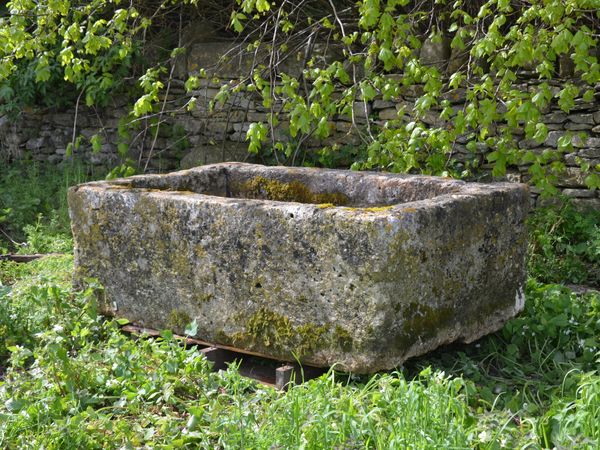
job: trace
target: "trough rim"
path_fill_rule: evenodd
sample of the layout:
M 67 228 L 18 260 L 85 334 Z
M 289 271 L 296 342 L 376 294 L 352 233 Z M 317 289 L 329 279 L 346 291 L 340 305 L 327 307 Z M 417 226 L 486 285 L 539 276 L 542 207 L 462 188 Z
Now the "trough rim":
M 370 171 L 352 171 L 345 169 L 339 169 L 304 167 L 272 166 L 239 162 L 227 162 L 201 166 L 163 174 L 143 174 L 109 180 L 102 180 L 84 183 L 70 188 L 75 191 L 82 189 L 95 189 L 126 194 L 140 194 L 154 198 L 170 198 L 188 203 L 209 203 L 232 206 L 243 204 L 260 206 L 264 208 L 287 209 L 291 206 L 308 212 L 318 210 L 324 213 L 332 213 L 353 215 L 382 216 L 410 212 L 417 209 L 441 206 L 458 201 L 465 197 L 476 197 L 491 195 L 496 192 L 525 189 L 529 192 L 529 187 L 526 183 L 500 182 L 483 183 L 437 176 Z M 228 169 L 232 168 L 253 169 L 267 169 L 271 171 L 306 173 L 328 172 L 364 178 L 375 177 L 405 180 L 432 180 L 441 184 L 456 185 L 457 192 L 444 193 L 418 200 L 366 206 L 339 205 L 322 203 L 310 203 L 282 200 L 259 199 L 243 197 L 229 197 L 177 189 L 137 187 L 131 186 L 131 180 L 173 179 L 193 173 L 214 169 L 215 168 Z

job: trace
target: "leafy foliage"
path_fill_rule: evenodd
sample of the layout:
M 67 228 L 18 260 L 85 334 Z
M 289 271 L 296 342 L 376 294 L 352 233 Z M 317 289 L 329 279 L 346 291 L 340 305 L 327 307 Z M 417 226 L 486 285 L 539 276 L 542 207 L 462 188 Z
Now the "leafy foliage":
M 13 1 L 8 3 L 7 12 L 0 17 L 0 80 L 2 84 L 3 110 L 17 115 L 24 105 L 64 106 L 66 102 L 74 102 L 77 97 L 82 97 L 89 106 L 104 103 L 115 86 L 120 84 L 129 71 L 137 47 L 133 37 L 148 24 L 133 7 L 118 8 L 119 0 L 95 0 L 86 2 L 56 1 Z
M 600 286 L 600 212 L 591 210 L 586 213 L 578 212 L 571 204 L 567 203 L 559 208 L 540 208 L 533 212 L 530 221 L 530 228 L 529 269 L 531 275 L 544 282 L 558 282 L 563 283 L 586 284 Z
M 600 18 L 592 1 L 542 1 L 525 2 L 494 0 L 473 2 L 453 1 L 420 2 L 363 0 L 350 15 L 340 16 L 333 2 L 323 15 L 286 27 L 285 35 L 310 31 L 310 40 L 322 34 L 342 46 L 345 60 L 322 65 L 313 57 L 299 79 L 289 75 L 279 66 L 266 71 L 257 66 L 248 87 L 261 94 L 264 106 L 273 108 L 267 129 L 277 126 L 288 115 L 291 139 L 299 143 L 312 136 L 323 138 L 329 135 L 328 123 L 338 116 L 349 116 L 368 148 L 367 157 L 354 162 L 353 167 L 468 177 L 480 168 L 476 158 L 465 164 L 453 160 L 458 140 L 466 139 L 466 148 L 475 152 L 479 147 L 493 149 L 486 157 L 496 176 L 504 175 L 508 165 L 528 164 L 531 180 L 546 194 L 555 192 L 551 184 L 564 167 L 558 155 L 572 148 L 574 136 L 567 136 L 560 140 L 558 150 L 539 154 L 519 147 L 516 136 L 542 144 L 549 133 L 542 114 L 554 103 L 566 112 L 571 111 L 581 99 L 591 101 L 594 97 L 594 86 L 600 79 L 600 68 L 595 52 L 599 42 L 593 31 Z M 362 126 L 356 124 L 368 111 L 366 103 L 376 98 L 395 100 L 408 92 L 415 97 L 414 109 L 400 108 L 397 119 L 379 122 L 369 120 Z M 248 0 L 241 2 L 244 13 L 255 12 L 253 20 L 262 20 L 280 33 L 289 21 L 297 21 L 296 2 L 272 9 Z M 450 67 L 418 57 L 425 47 L 447 44 L 448 56 L 453 53 L 456 64 Z M 574 65 L 573 79 L 558 88 L 551 83 L 567 60 Z M 295 145 L 282 146 L 274 141 L 272 146 L 281 150 L 284 161 L 289 162 Z M 586 181 L 590 187 L 598 187 L 597 168 L 584 167 L 590 174 Z M 264 135 L 248 132 L 250 144 L 254 150 L 264 142 Z M 466 99 L 465 108 L 458 108 L 451 102 L 454 94 L 463 91 Z M 532 88 L 517 84 L 525 78 L 537 80 Z M 279 71 L 279 84 L 273 84 L 272 70 Z M 235 28 L 242 29 L 238 16 L 234 16 Z M 260 39 L 269 41 L 271 35 Z

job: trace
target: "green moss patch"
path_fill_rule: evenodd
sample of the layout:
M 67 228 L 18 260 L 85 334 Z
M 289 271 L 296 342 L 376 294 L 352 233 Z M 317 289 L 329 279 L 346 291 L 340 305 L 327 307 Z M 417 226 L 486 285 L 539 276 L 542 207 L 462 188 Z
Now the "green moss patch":
M 349 204 L 349 198 L 344 194 L 337 192 L 314 192 L 302 183 L 298 181 L 292 181 L 288 183 L 272 179 L 268 179 L 258 175 L 240 186 L 240 193 L 249 198 L 265 199 L 269 200 L 278 201 L 319 204 L 329 204 L 333 206 L 343 206 Z
M 184 330 L 187 325 L 191 323 L 192 319 L 186 312 L 175 309 L 170 313 L 166 324 L 168 328 L 173 330 L 178 331 Z
M 293 356 L 303 356 L 309 354 L 324 344 L 327 337 L 328 327 L 324 325 L 318 325 L 310 323 L 294 326 L 287 317 L 263 307 L 255 312 L 246 322 L 245 331 L 236 333 L 230 337 L 234 345 L 240 345 L 249 346 L 258 350 L 262 348 L 269 348 L 281 353 L 288 357 Z

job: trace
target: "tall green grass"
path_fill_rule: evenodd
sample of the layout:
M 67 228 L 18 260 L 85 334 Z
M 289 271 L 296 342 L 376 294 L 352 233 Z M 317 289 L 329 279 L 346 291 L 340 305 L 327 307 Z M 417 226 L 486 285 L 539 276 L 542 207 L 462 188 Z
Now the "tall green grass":
M 530 274 L 539 280 L 545 282 L 584 284 L 593 285 L 600 288 L 600 211 L 590 210 L 584 213 L 577 210 L 566 202 L 563 206 L 539 209 L 532 212 L 529 222 L 530 231 L 529 264 Z
M 0 253 L 12 252 L 29 253 L 66 252 L 72 248 L 66 193 L 69 187 L 89 180 L 102 177 L 104 173 L 96 173 L 89 168 L 77 163 L 73 163 L 60 166 L 46 164 L 26 163 L 19 163 L 0 170 Z

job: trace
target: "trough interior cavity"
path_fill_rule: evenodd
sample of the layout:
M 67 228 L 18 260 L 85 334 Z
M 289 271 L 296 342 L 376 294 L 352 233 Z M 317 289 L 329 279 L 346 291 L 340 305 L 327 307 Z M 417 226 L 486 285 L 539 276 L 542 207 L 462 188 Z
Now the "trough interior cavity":
M 432 177 L 328 170 L 255 166 L 243 165 L 230 167 L 206 166 L 172 174 L 135 177 L 125 180 L 131 188 L 192 192 L 199 194 L 231 198 L 252 199 L 310 204 L 355 207 L 382 207 L 402 203 L 423 200 L 446 194 L 456 193 L 464 186 L 463 182 Z

